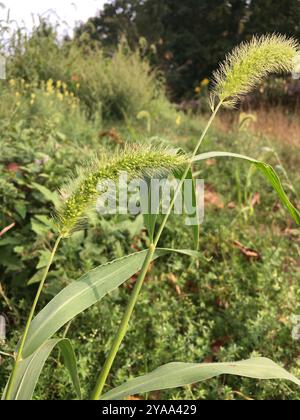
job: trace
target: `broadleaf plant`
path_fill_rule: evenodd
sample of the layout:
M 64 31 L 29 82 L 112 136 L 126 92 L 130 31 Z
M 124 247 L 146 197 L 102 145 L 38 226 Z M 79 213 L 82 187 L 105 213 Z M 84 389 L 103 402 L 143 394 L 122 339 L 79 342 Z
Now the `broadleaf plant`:
M 64 324 L 95 303 L 100 301 L 104 295 L 119 286 L 133 275 L 139 272 L 131 295 L 105 363 L 100 372 L 90 399 L 123 398 L 131 394 L 186 385 L 224 374 L 232 374 L 260 379 L 282 379 L 289 380 L 299 385 L 300 381 L 270 360 L 262 358 L 239 362 L 212 364 L 174 363 L 163 366 L 151 373 L 132 380 L 103 395 L 103 390 L 117 354 L 128 329 L 131 317 L 150 266 L 153 260 L 175 250 L 159 249 L 159 242 L 177 198 L 187 178 L 192 178 L 192 167 L 194 163 L 213 157 L 234 157 L 244 159 L 257 166 L 271 184 L 297 224 L 300 224 L 300 216 L 298 211 L 288 198 L 276 173 L 268 164 L 244 156 L 226 152 L 212 152 L 199 155 L 199 150 L 213 121 L 221 108 L 236 105 L 243 95 L 247 94 L 265 77 L 271 73 L 281 72 L 289 73 L 294 70 L 294 64 L 299 56 L 299 44 L 294 40 L 278 34 L 256 38 L 236 48 L 215 74 L 215 83 L 211 98 L 212 113 L 191 156 L 169 149 L 138 146 L 112 156 L 103 156 L 83 170 L 70 182 L 68 187 L 62 189 L 61 202 L 57 217 L 59 234 L 57 238 L 41 281 L 17 350 L 13 369 L 3 395 L 6 400 L 31 398 L 36 383 L 45 360 L 55 345 L 66 344 L 69 350 L 66 361 L 79 399 L 80 389 L 71 349 L 67 342 L 54 339 L 49 340 Z M 106 179 L 115 180 L 124 170 L 128 173 L 129 179 L 133 177 L 148 178 L 157 174 L 180 174 L 180 181 L 167 211 L 160 224 L 155 216 L 150 214 L 145 217 L 145 224 L 149 231 L 150 244 L 147 250 L 97 268 L 63 290 L 34 318 L 36 307 L 58 246 L 63 239 L 67 240 L 86 217 L 93 206 L 98 193 L 97 188 L 99 181 Z M 194 251 L 175 251 L 198 258 L 199 254 Z M 30 377 L 30 385 L 27 390 L 22 386 Z M 194 229 L 193 235 L 196 246 L 198 230 Z

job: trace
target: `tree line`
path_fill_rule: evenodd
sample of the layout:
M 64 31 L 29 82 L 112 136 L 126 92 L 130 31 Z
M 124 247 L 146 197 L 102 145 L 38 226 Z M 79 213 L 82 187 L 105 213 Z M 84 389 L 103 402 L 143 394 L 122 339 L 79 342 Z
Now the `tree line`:
M 147 54 L 152 64 L 164 71 L 171 98 L 176 100 L 193 95 L 196 86 L 205 78 L 209 78 L 220 61 L 224 59 L 225 54 L 241 41 L 249 39 L 255 34 L 260 35 L 272 32 L 280 33 L 300 38 L 300 0 L 153 0 L 114 0 L 107 3 L 99 14 L 77 28 L 76 33 L 77 39 L 86 33 L 92 41 L 100 42 L 108 52 L 117 45 L 122 37 L 126 37 L 128 43 L 131 48 L 140 48 L 142 54 Z

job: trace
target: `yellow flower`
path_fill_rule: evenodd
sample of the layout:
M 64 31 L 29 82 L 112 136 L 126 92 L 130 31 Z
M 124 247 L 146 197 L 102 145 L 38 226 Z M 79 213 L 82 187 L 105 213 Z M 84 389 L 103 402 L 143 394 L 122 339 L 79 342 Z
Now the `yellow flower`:
M 46 90 L 48 93 L 52 93 L 53 91 L 53 80 L 51 79 L 49 79 L 46 84 Z
M 181 125 L 182 119 L 180 115 L 178 115 L 176 119 L 176 125 L 179 126 Z
M 198 85 L 195 89 L 195 93 L 198 94 L 201 92 L 201 89 Z
M 76 83 L 76 89 L 78 90 L 80 87 L 80 83 Z
M 17 98 L 20 97 L 20 93 L 19 92 L 15 92 L 15 95 Z
M 32 93 L 31 95 L 31 99 L 35 100 L 34 99 L 36 98 L 36 94 Z
M 64 98 L 64 97 L 62 93 L 58 92 L 57 94 L 58 100 L 59 98 L 62 102 Z
M 202 80 L 201 85 L 201 86 L 206 87 L 204 86 L 208 86 L 209 82 L 210 84 L 209 79 L 206 78 Z
M 10 87 L 11 85 L 12 87 L 16 85 L 16 81 L 13 79 L 9 80 Z
M 62 83 L 59 79 L 56 83 L 57 90 L 58 89 L 60 89 L 62 85 Z

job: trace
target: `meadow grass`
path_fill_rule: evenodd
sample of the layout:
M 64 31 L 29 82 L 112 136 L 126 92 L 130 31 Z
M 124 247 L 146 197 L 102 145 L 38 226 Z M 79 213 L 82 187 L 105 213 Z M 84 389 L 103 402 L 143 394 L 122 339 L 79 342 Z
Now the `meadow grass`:
M 206 179 L 222 206 L 208 200 L 205 223 L 201 228 L 200 249 L 208 259 L 197 263 L 185 258 L 167 257 L 163 273 L 159 262 L 155 262 L 145 281 L 145 288 L 133 318 L 135 328 L 130 329 L 108 382 L 113 387 L 131 376 L 143 374 L 172 359 L 208 362 L 248 358 L 253 351 L 281 362 L 296 375 L 300 374 L 296 342 L 291 337 L 292 324 L 290 316 L 299 313 L 299 235 L 273 193 L 261 178 L 249 176 L 249 168 L 241 164 L 211 159 L 200 168 L 200 174 Z M 45 266 L 55 231 L 51 218 L 54 205 L 58 197 L 53 191 L 65 182 L 67 167 L 70 173 L 82 158 L 90 158 L 99 143 L 114 152 L 119 140 L 148 138 L 148 143 L 157 137 L 191 152 L 197 143 L 198 134 L 205 125 L 202 119 L 179 115 L 162 99 L 162 108 L 167 110 L 161 119 L 150 108 L 151 132 L 145 136 L 145 123 L 136 119 L 135 109 L 115 125 L 115 136 L 109 135 L 112 123 L 104 119 L 88 118 L 83 106 L 72 113 L 72 103 L 64 102 L 57 93 L 57 82 L 49 84 L 44 86 L 33 83 L 34 99 L 29 86 L 23 94 L 12 82 L 6 92 L 14 112 L 13 116 L 3 107 L 1 146 L 5 151 L 1 159 L 2 224 L 6 226 L 14 216 L 18 228 L 0 239 L 3 290 L 9 301 L 1 299 L 2 311 L 7 315 L 11 325 L 23 325 L 35 289 L 25 282 L 38 282 Z M 41 307 L 67 284 L 95 266 L 122 256 L 133 250 L 141 250 L 150 243 L 140 218 L 127 220 L 119 215 L 106 219 L 91 218 L 89 230 L 80 229 L 59 248 L 49 280 L 39 303 Z M 99 364 L 103 365 L 111 344 L 111 334 L 121 316 L 137 279 L 133 279 L 72 322 L 65 333 L 75 342 L 85 397 L 90 395 Z M 228 377 L 177 390 L 150 393 L 149 398 L 246 399 L 299 399 L 299 389 L 287 383 L 257 382 L 246 379 Z M 267 146 L 265 139 L 237 129 L 234 125 L 230 133 L 215 129 L 209 135 L 210 148 L 229 148 L 260 158 Z M 67 375 L 57 356 L 48 361 L 35 395 L 35 399 L 72 398 L 73 394 Z M 287 189 L 291 178 L 295 189 L 291 194 L 299 194 L 297 170 L 298 158 L 293 145 L 276 145 L 275 151 L 282 157 L 280 163 L 290 177 L 284 181 Z M 162 234 L 161 242 L 190 248 L 190 232 L 178 218 L 171 216 L 171 222 Z M 18 339 L 15 328 L 8 328 L 8 340 L 2 346 L 3 351 L 10 353 Z M 0 374 L 0 386 L 4 385 L 12 364 L 11 359 L 3 356 Z M 268 162 L 278 166 L 277 156 L 273 153 L 268 156 Z M 44 102 L 44 107 L 36 107 L 32 100 Z M 259 190 L 260 198 L 254 205 L 252 199 Z M 252 257 L 245 255 L 245 249 L 254 250 Z M 49 110 L 56 109 L 55 118 Z M 247 194 L 242 193 L 247 184 Z
M 109 383 L 113 387 L 126 379 L 129 372 L 135 376 L 154 369 L 158 364 L 170 362 L 169 355 L 178 360 L 220 361 L 247 358 L 255 348 L 256 352 L 277 360 L 284 360 L 285 366 L 296 375 L 300 374 L 297 358 L 299 344 L 291 338 L 291 315 L 299 313 L 299 255 L 300 238 L 289 222 L 285 222 L 284 211 L 274 205 L 276 198 L 262 179 L 256 178 L 251 188 L 252 193 L 259 191 L 264 197 L 246 224 L 239 211 L 236 179 L 229 163 L 211 162 L 205 169 L 207 180 L 224 204 L 224 208 L 220 209 L 212 204 L 207 208 L 205 224 L 201 230 L 200 250 L 208 257 L 213 256 L 213 264 L 202 262 L 199 266 L 191 265 L 189 259 L 179 260 L 170 256 L 164 263 L 165 273 L 161 273 L 159 263 L 155 263 L 153 273 L 147 276 L 145 288 L 133 319 L 135 328 L 130 330 L 125 342 L 132 344 L 122 348 Z M 119 216 L 110 220 L 94 221 L 88 233 L 78 232 L 61 247 L 51 277 L 40 303 L 41 307 L 65 285 L 93 267 L 129 252 L 128 242 L 132 241 L 133 249 L 142 249 L 147 238 L 140 230 L 143 221 L 126 221 Z M 86 397 L 91 392 L 91 386 L 87 378 L 92 378 L 99 363 L 104 362 L 111 336 L 108 332 L 118 322 L 133 285 L 128 284 L 104 299 L 102 302 L 78 317 L 69 328 L 68 337 L 76 342 L 80 373 Z M 297 387 L 283 383 L 261 382 L 238 378 L 215 379 L 190 388 L 149 394 L 150 399 L 171 398 L 228 399 L 298 399 L 300 395 Z M 35 399 L 74 398 L 66 370 L 54 357 L 47 362 L 35 394 Z M 5 268 L 4 286 L 14 308 L 18 309 L 23 320 L 34 290 L 25 286 L 17 266 L 11 265 Z M 47 247 L 48 238 L 44 232 L 38 234 L 27 228 L 33 244 L 24 245 L 22 250 L 16 249 L 14 253 L 25 267 L 33 272 L 41 251 Z M 172 217 L 170 226 L 164 233 L 163 242 L 172 242 L 176 230 L 176 240 L 185 248 L 190 242 L 190 233 L 176 217 Z M 293 147 L 277 144 L 276 148 L 290 174 L 299 164 Z M 220 147 L 235 143 L 235 135 L 214 131 L 209 140 Z M 261 253 L 262 260 L 247 258 L 234 245 L 235 239 Z M 251 144 L 243 133 L 240 138 L 246 152 L 259 154 L 264 142 L 256 138 Z M 30 200 L 39 207 L 39 214 L 49 215 L 49 205 L 43 197 L 35 195 Z M 3 387 L 11 365 L 10 358 L 2 357 L 0 382 Z M 18 336 L 8 327 L 8 340 L 1 348 L 10 352 Z M 184 129 L 174 129 L 175 145 L 185 141 Z M 237 163 L 242 185 L 246 179 L 248 168 Z M 12 321 L 16 319 L 1 300 L 2 309 Z M 9 235 L 18 244 L 19 234 L 12 230 Z M 165 130 L 163 125 L 157 133 Z M 295 185 L 300 185 L 296 176 Z M 236 208 L 227 205 L 233 202 Z M 19 279 L 12 282 L 11 277 Z

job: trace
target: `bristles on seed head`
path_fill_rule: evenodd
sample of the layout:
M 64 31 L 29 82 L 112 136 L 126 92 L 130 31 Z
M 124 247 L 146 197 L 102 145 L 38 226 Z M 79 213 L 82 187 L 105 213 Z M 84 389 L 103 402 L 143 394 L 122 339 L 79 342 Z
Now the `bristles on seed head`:
M 79 226 L 95 203 L 99 195 L 97 188 L 99 183 L 106 180 L 116 181 L 121 173 L 127 172 L 128 179 L 161 176 L 179 168 L 186 164 L 188 160 L 187 156 L 177 153 L 177 150 L 164 147 L 143 146 L 126 146 L 124 150 L 113 155 L 108 154 L 104 154 L 99 158 L 90 163 L 84 168 L 77 171 L 77 176 L 61 189 L 61 204 L 57 214 L 59 232 L 63 237 L 67 237 Z
M 227 106 L 234 106 L 240 100 L 242 96 L 248 93 L 269 74 L 274 73 L 289 73 L 293 71 L 295 59 L 299 53 L 299 44 L 295 39 L 280 35 L 274 34 L 260 37 L 253 37 L 251 41 L 243 43 L 234 49 L 232 53 L 228 55 L 225 61 L 214 75 L 215 85 L 212 93 L 213 97 L 217 97 Z

